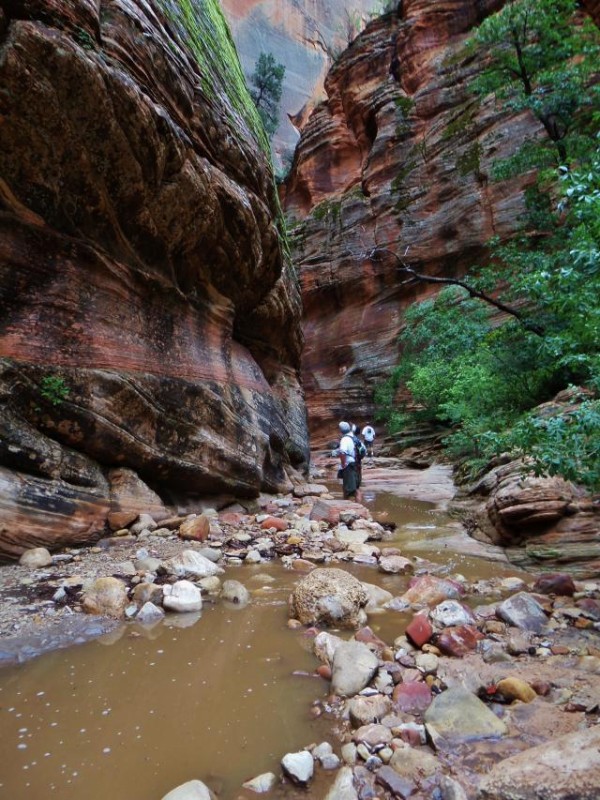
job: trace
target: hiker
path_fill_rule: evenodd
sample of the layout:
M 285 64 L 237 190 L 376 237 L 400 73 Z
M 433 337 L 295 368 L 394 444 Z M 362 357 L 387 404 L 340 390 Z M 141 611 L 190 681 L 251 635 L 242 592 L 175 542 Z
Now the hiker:
M 339 423 L 339 428 L 342 435 L 339 445 L 339 455 L 341 466 L 338 476 L 342 478 L 343 493 L 344 499 L 356 499 L 356 494 L 358 487 L 358 474 L 356 468 L 355 446 L 350 423 L 343 421 Z
M 373 457 L 373 444 L 375 437 L 375 431 L 371 425 L 367 424 L 362 431 L 362 435 L 365 443 L 367 454 L 371 457 Z
M 367 454 L 367 450 L 359 435 L 359 430 L 356 425 L 352 425 L 352 436 L 355 447 L 355 459 L 357 475 L 358 479 L 357 484 L 357 488 L 360 488 L 362 481 L 362 460 Z

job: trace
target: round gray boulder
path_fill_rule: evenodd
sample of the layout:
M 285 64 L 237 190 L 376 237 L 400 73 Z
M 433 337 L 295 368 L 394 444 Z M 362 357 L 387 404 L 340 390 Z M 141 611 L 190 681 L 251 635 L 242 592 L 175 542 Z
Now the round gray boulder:
M 290 616 L 296 618 L 305 625 L 321 624 L 336 627 L 357 628 L 365 624 L 367 616 L 364 608 L 368 600 L 368 595 L 360 581 L 344 570 L 332 568 L 321 568 L 314 570 L 298 583 L 289 599 Z

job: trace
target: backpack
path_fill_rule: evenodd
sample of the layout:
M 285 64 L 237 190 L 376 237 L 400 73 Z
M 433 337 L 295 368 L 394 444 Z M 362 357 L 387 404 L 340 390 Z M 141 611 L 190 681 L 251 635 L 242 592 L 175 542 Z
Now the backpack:
M 367 454 L 367 450 L 364 444 L 358 436 L 353 435 L 353 439 L 355 447 L 356 460 L 360 463 Z

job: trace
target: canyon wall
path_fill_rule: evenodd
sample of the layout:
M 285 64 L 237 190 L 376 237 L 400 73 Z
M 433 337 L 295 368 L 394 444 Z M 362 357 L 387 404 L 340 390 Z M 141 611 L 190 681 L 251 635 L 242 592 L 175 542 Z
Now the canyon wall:
M 398 259 L 389 253 L 372 254 L 374 248 L 387 249 L 428 275 L 457 276 L 486 256 L 486 244 L 493 235 L 505 240 L 516 232 L 524 213 L 522 187 L 533 177 L 529 175 L 496 183 L 490 179 L 491 163 L 512 153 L 525 136 L 541 135 L 540 125 L 530 114 L 511 115 L 490 97 L 482 100 L 469 91 L 469 84 L 481 68 L 481 55 L 473 55 L 464 46 L 472 28 L 503 4 L 501 0 L 443 0 L 405 0 L 397 11 L 371 23 L 336 63 L 326 78 L 327 100 L 316 108 L 303 129 L 292 172 L 285 188 L 284 205 L 292 230 L 293 256 L 300 269 L 304 307 L 305 346 L 303 372 L 313 446 L 320 447 L 336 436 L 337 420 L 348 418 L 361 424 L 374 419 L 373 389 L 397 361 L 397 339 L 403 323 L 403 309 L 433 290 L 405 279 L 398 271 Z
M 272 53 L 277 61 L 286 67 L 281 104 L 280 123 L 273 140 L 274 153 L 282 169 L 287 168 L 299 136 L 298 128 L 317 100 L 322 99 L 324 78 L 335 57 L 341 53 L 371 17 L 377 15 L 386 4 L 383 0 L 351 0 L 347 2 L 335 0 L 222 0 L 223 9 L 227 16 L 245 73 L 249 77 L 253 74 L 256 62 L 261 52 Z
M 160 511 L 164 499 L 176 506 L 191 498 L 224 494 L 244 496 L 290 488 L 289 472 L 307 467 L 308 449 L 305 408 L 298 376 L 302 345 L 298 283 L 279 242 L 278 208 L 266 141 L 246 89 L 240 65 L 218 1 L 192 6 L 185 0 L 75 0 L 12 0 L 0 7 L 0 492 L 0 556 L 17 556 L 25 547 L 90 541 L 101 535 L 111 515 L 120 525 L 119 502 L 135 512 L 135 494 Z

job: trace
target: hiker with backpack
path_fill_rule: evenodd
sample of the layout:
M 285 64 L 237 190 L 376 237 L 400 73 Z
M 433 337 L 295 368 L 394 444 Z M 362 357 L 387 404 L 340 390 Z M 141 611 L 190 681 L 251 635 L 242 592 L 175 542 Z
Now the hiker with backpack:
M 339 455 L 341 468 L 338 472 L 338 477 L 342 479 L 343 493 L 344 499 L 356 499 L 356 493 L 359 487 L 359 476 L 357 471 L 356 458 L 356 447 L 352 433 L 352 426 L 347 422 L 343 421 L 339 423 L 339 428 L 342 435 L 339 445 Z
M 373 456 L 373 444 L 375 437 L 375 431 L 373 427 L 368 423 L 362 430 L 362 434 L 365 444 L 368 455 L 372 458 Z
M 358 488 L 360 488 L 362 481 L 362 459 L 367 455 L 367 450 L 359 435 L 359 430 L 356 425 L 352 425 L 352 436 L 355 447 L 356 470 L 358 475 Z

